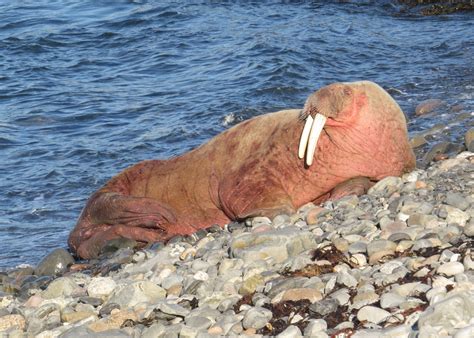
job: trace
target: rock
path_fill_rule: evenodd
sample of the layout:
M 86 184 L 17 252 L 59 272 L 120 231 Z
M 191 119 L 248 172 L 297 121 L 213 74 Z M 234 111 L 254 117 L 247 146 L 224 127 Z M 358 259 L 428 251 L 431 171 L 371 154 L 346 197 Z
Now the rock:
M 262 328 L 269 322 L 273 315 L 271 311 L 267 309 L 260 307 L 253 307 L 248 310 L 245 314 L 242 324 L 244 329 L 252 328 L 257 330 Z
M 68 297 L 76 293 L 78 294 L 81 289 L 74 281 L 71 277 L 60 277 L 50 283 L 46 290 L 43 291 L 41 295 L 44 299 L 49 299 L 61 297 Z
M 214 323 L 209 318 L 198 316 L 195 316 L 184 319 L 187 326 L 192 328 L 195 331 L 201 331 L 206 330 Z
M 9 314 L 11 315 L 7 315 L 0 317 L 0 332 L 9 330 L 13 329 L 17 329 L 23 331 L 25 330 L 26 324 L 25 318 L 22 315 L 18 314 Z
M 379 239 L 381 240 L 375 240 L 371 242 L 367 245 L 367 252 L 369 256 L 369 263 L 372 264 L 378 261 L 384 257 L 394 255 L 397 245 L 395 242 Z
M 387 311 L 374 306 L 363 306 L 357 313 L 357 319 L 360 321 L 365 321 L 376 324 L 383 322 L 391 316 L 391 313 Z
M 441 301 L 429 306 L 425 312 L 419 317 L 418 324 L 420 335 L 426 335 L 426 333 L 434 334 L 435 336 L 448 335 L 454 335 L 458 329 L 467 326 L 474 317 L 474 291 L 464 291 L 448 297 Z M 429 329 L 434 329 L 434 332 Z
M 381 295 L 380 300 L 380 304 L 383 309 L 397 307 L 401 304 L 406 301 L 406 298 L 400 295 L 395 293 L 389 292 L 390 293 L 385 293 Z
M 61 313 L 61 321 L 63 322 L 74 323 L 82 320 L 89 317 L 94 317 L 92 318 L 97 319 L 97 316 L 95 312 L 89 311 L 75 311 L 71 312 Z
M 311 302 L 316 302 L 322 299 L 322 294 L 318 290 L 311 288 L 296 288 L 292 289 L 289 289 L 281 292 L 273 298 L 271 302 L 274 304 L 283 301 L 297 301 L 305 299 L 309 300 Z
M 306 231 L 301 231 L 298 227 L 291 226 L 285 228 L 268 231 L 260 233 L 244 233 L 234 238 L 231 244 L 231 250 L 233 257 L 242 258 L 247 264 L 258 260 L 264 260 L 269 257 L 273 258 L 275 263 L 280 263 L 284 261 L 289 257 L 293 257 L 305 250 L 315 248 L 316 242 L 313 233 Z
M 465 143 L 466 147 L 469 152 L 474 152 L 474 127 L 472 127 L 466 132 L 465 137 Z
M 445 105 L 445 101 L 438 99 L 429 99 L 424 101 L 423 101 L 418 104 L 415 109 L 415 115 L 418 116 L 424 115 L 431 112 L 436 110 L 441 107 Z
M 114 312 L 109 316 L 93 323 L 87 326 L 89 329 L 95 332 L 100 332 L 115 329 L 119 329 L 126 320 L 130 320 L 137 321 L 138 319 L 136 314 L 132 311 L 127 309 L 128 310 L 121 310 Z
M 469 203 L 468 201 L 462 194 L 454 192 L 448 192 L 446 196 L 446 203 L 451 206 L 455 207 L 463 211 L 465 210 L 469 207 Z
M 132 307 L 139 303 L 143 302 L 154 303 L 161 299 L 165 298 L 166 292 L 164 289 L 149 281 L 141 281 L 126 285 L 121 285 L 115 288 L 114 292 L 110 297 L 107 303 L 114 303 L 119 304 L 121 308 Z
M 447 212 L 446 222 L 449 224 L 452 223 L 456 223 L 461 226 L 465 226 L 470 217 L 469 214 L 457 208 L 447 205 L 443 205 L 443 209 Z
M 309 322 L 304 331 L 304 336 L 307 337 L 316 337 L 316 335 L 322 333 L 327 330 L 327 324 L 325 320 L 323 319 L 310 319 Z
M 53 276 L 62 274 L 66 271 L 68 267 L 74 263 L 74 260 L 70 253 L 64 249 L 60 248 L 57 248 L 50 253 L 41 260 L 38 264 L 35 269 L 35 274 L 39 276 Z
M 439 274 L 443 274 L 449 277 L 449 276 L 453 276 L 459 273 L 463 273 L 464 271 L 464 266 L 461 262 L 457 262 L 456 261 L 452 262 L 448 262 L 443 264 L 438 267 L 437 272 Z
M 469 237 L 474 237 L 474 222 L 471 220 L 470 222 L 466 224 L 463 230 L 464 234 Z
M 336 299 L 330 298 L 328 298 L 323 300 L 314 302 L 310 305 L 309 310 L 312 314 L 317 314 L 323 317 L 331 313 L 336 311 L 339 305 L 339 303 Z
M 416 135 L 410 139 L 409 142 L 412 148 L 417 148 L 424 145 L 428 143 L 426 139 L 423 135 Z
M 300 330 L 297 326 L 291 325 L 290 325 L 282 332 L 275 337 L 284 338 L 302 337 L 302 334 Z
M 369 189 L 367 193 L 370 195 L 387 197 L 391 195 L 395 192 L 400 190 L 403 186 L 403 182 L 401 178 L 399 177 L 389 176 L 379 181 L 373 186 Z
M 116 286 L 116 282 L 110 277 L 93 277 L 87 287 L 87 291 L 89 296 L 99 298 L 106 298 L 112 293 Z
M 144 330 L 142 334 L 141 338 L 152 338 L 161 337 L 165 334 L 166 330 L 166 327 L 161 323 L 156 323 L 152 325 Z
M 367 305 L 375 303 L 380 300 L 379 299 L 379 295 L 373 291 L 364 291 L 357 293 L 352 302 L 352 308 L 359 309 Z

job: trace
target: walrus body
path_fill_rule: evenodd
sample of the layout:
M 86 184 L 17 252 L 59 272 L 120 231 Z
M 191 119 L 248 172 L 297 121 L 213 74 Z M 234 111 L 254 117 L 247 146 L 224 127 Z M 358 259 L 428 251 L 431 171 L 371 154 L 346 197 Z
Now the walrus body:
M 218 135 L 202 146 L 181 156 L 167 160 L 143 161 L 127 169 L 112 179 L 89 199 L 69 239 L 70 248 L 82 258 L 96 257 L 110 239 L 124 237 L 146 242 L 165 240 L 177 234 L 188 234 L 215 224 L 224 225 L 230 221 L 261 215 L 271 217 L 278 213 L 292 212 L 307 202 L 319 202 L 351 193 L 361 193 L 361 184 L 388 176 L 398 176 L 415 168 L 415 157 L 408 143 L 405 117 L 396 102 L 379 86 L 371 82 L 364 81 L 352 83 L 337 83 L 322 88 L 309 97 L 304 110 L 286 110 L 264 115 L 245 121 Z M 298 144 L 306 116 L 320 113 L 328 118 L 317 144 L 317 149 L 311 167 L 298 157 Z

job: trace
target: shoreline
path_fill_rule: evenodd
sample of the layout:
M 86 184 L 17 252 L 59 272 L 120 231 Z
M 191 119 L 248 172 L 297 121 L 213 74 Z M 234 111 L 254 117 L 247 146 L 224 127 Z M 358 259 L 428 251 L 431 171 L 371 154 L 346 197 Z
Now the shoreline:
M 0 273 L 0 336 L 72 337 L 96 335 L 123 337 L 195 337 L 231 335 L 298 337 L 302 336 L 325 337 L 337 334 L 356 337 L 407 336 L 417 332 L 424 335 L 473 335 L 474 329 L 474 251 L 474 153 L 464 152 L 455 157 L 432 163 L 426 170 L 418 169 L 400 178 L 391 177 L 383 179 L 362 196 L 350 196 L 318 206 L 310 204 L 301 207 L 295 215 L 280 215 L 271 220 L 260 216 L 242 223 L 231 223 L 223 229 L 212 228 L 185 238 L 178 238 L 165 245 L 159 243 L 137 251 L 129 248 L 133 243 L 125 241 L 114 244 L 124 247 L 106 257 L 89 263 L 73 262 L 64 249 L 55 250 L 35 267 L 19 267 Z

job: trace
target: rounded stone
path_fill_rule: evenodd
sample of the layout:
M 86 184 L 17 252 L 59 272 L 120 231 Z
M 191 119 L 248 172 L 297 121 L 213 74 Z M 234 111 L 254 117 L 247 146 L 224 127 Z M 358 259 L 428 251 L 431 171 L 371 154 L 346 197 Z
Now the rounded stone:
M 96 278 L 92 278 L 88 286 L 87 287 L 87 291 L 89 296 L 99 298 L 104 298 L 108 296 L 112 293 L 116 286 L 116 283 L 112 278 L 108 277 L 94 277 Z
M 366 321 L 371 323 L 378 324 L 384 321 L 391 316 L 391 313 L 387 311 L 374 306 L 363 306 L 357 313 L 357 319 L 360 321 Z
M 74 263 L 74 259 L 69 252 L 62 248 L 57 248 L 50 253 L 41 260 L 38 264 L 35 269 L 35 274 L 39 276 L 52 276 L 59 275 L 65 272 L 69 266 Z
M 293 325 L 290 325 L 282 332 L 275 337 L 282 338 L 291 338 L 302 337 L 302 334 L 300 330 L 297 326 Z
M 242 322 L 244 329 L 252 328 L 257 330 L 262 328 L 269 322 L 273 315 L 271 311 L 267 309 L 260 307 L 253 307 L 246 312 Z
M 464 266 L 461 262 L 457 262 L 455 261 L 453 262 L 448 262 L 443 264 L 438 267 L 437 272 L 439 274 L 443 274 L 447 276 L 453 276 L 459 273 L 463 273 L 464 271 Z
M 323 300 L 315 302 L 314 303 L 310 305 L 309 310 L 311 313 L 316 314 L 323 316 L 325 316 L 337 310 L 339 303 L 336 299 L 332 298 L 328 298 Z

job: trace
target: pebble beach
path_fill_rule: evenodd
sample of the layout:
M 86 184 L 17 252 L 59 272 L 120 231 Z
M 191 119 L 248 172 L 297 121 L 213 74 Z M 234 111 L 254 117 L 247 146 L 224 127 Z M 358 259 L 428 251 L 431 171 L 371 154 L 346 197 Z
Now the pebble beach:
M 0 336 L 17 337 L 201 337 L 223 336 L 332 337 L 473 337 L 474 330 L 474 153 L 465 151 L 454 156 L 434 162 L 425 169 L 418 169 L 401 177 L 387 177 L 372 187 L 366 195 L 346 197 L 320 205 L 306 204 L 294 215 L 279 215 L 272 219 L 257 217 L 241 223 L 231 223 L 222 228 L 214 226 L 190 236 L 173 238 L 169 243 L 156 243 L 139 249 L 136 242 L 124 240 L 111 243 L 110 252 L 93 261 L 75 261 L 65 249 L 55 249 L 36 266 L 20 266 L 0 273 Z

